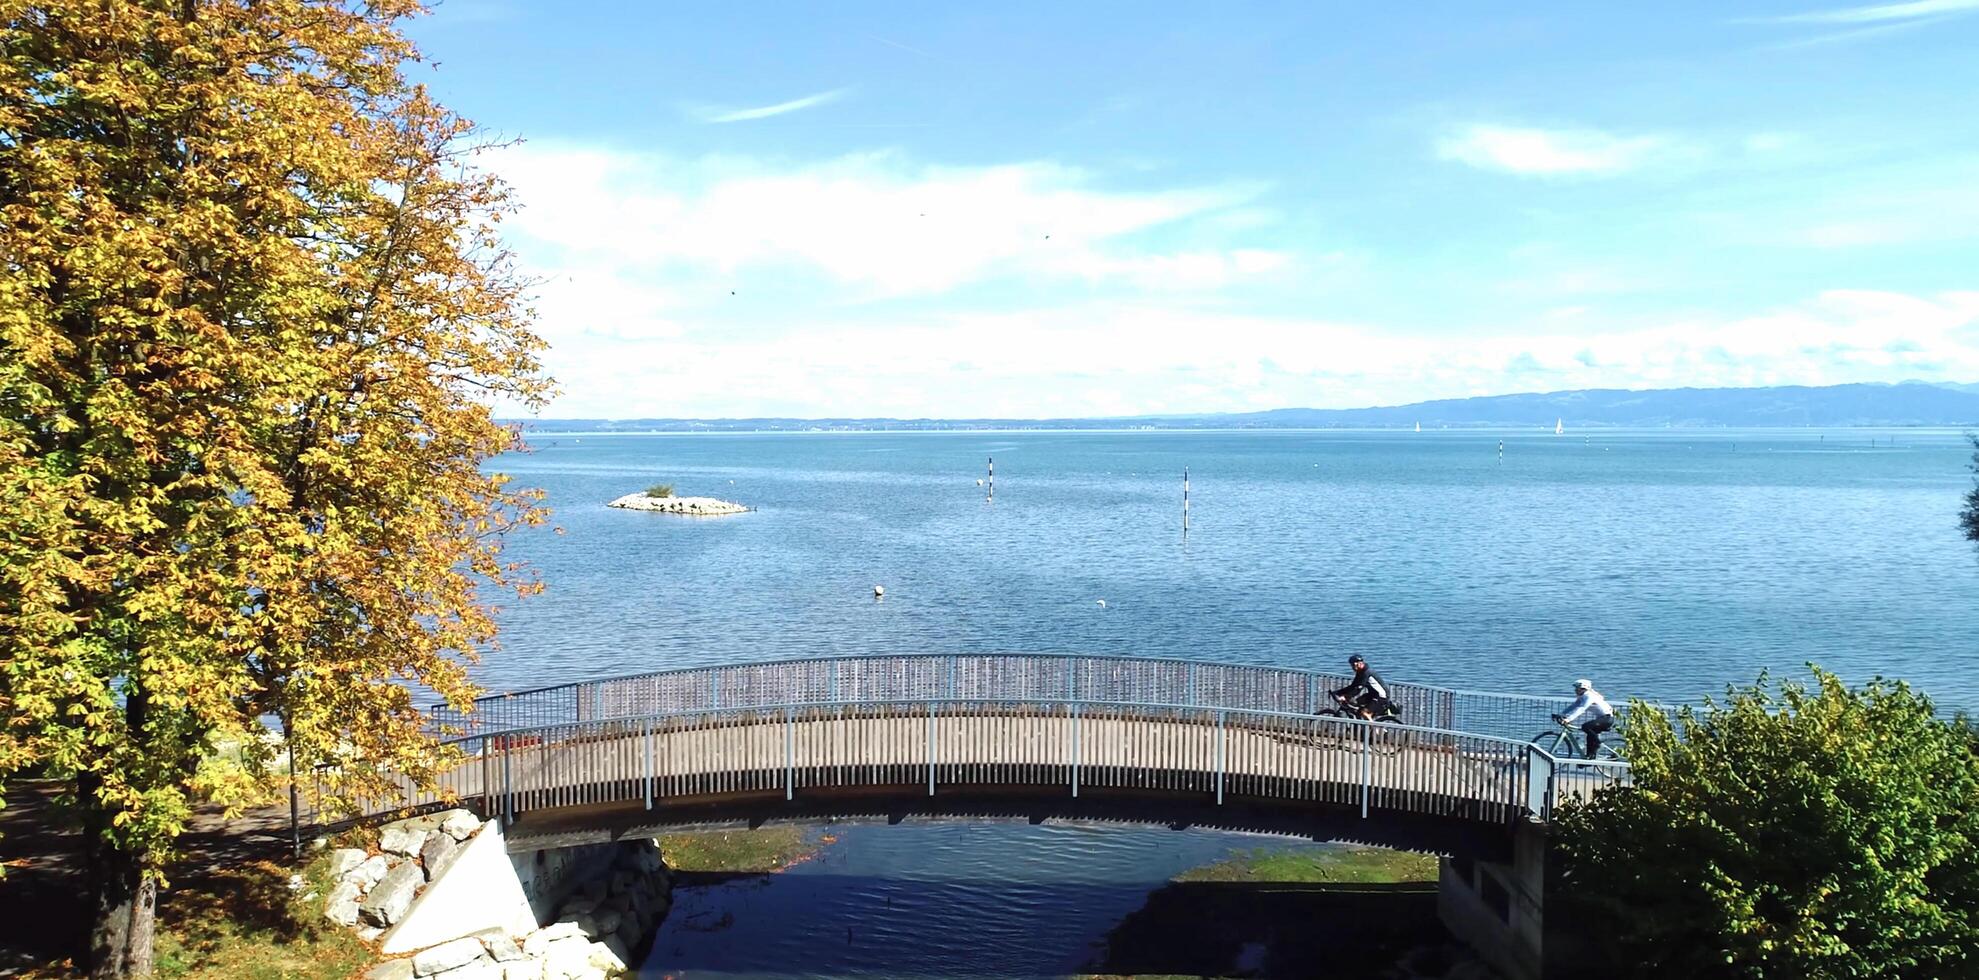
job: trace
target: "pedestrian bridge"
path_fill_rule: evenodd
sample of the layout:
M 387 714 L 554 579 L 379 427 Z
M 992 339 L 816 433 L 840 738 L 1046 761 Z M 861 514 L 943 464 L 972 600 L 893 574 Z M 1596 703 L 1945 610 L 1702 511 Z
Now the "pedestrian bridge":
M 1348 677 L 1304 670 L 1152 658 L 991 654 L 855 657 L 738 664 L 592 680 L 480 698 L 471 713 L 435 710 L 431 720 L 463 754 L 433 787 L 406 789 L 405 806 L 456 799 L 507 822 L 518 850 L 694 824 L 936 815 L 1133 821 L 1269 831 L 1459 853 L 1498 840 L 1517 822 L 1548 820 L 1557 803 L 1626 777 L 1626 765 L 1559 759 L 1529 743 L 1566 700 L 1392 684 L 1403 724 L 1315 716 Z
M 1560 803 L 1629 779 L 1626 764 L 1559 758 L 1531 743 L 1567 700 L 1403 684 L 1391 685 L 1403 724 L 1316 716 L 1347 676 L 1285 668 L 1152 658 L 1004 654 L 845 657 L 711 666 L 584 681 L 480 698 L 469 713 L 436 708 L 428 720 L 458 754 L 434 782 L 380 803 L 381 810 L 457 803 L 501 819 L 512 860 L 538 860 L 551 849 L 699 826 L 931 817 L 1129 822 L 1244 830 L 1440 853 L 1438 911 L 1445 924 L 1509 978 L 1538 980 L 1545 964 L 1546 825 Z

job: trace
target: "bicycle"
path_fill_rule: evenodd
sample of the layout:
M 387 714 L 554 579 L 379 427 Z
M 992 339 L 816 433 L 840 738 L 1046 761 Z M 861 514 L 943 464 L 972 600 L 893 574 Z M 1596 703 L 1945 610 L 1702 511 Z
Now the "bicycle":
M 1333 747 L 1349 750 L 1358 750 L 1365 742 L 1374 753 L 1386 756 L 1397 754 L 1403 749 L 1402 737 L 1408 733 L 1399 731 L 1391 734 L 1376 729 L 1366 732 L 1337 732 L 1331 736 L 1315 736 L 1314 745 L 1329 744 Z M 1391 703 L 1381 712 L 1370 717 L 1364 716 L 1358 707 L 1349 705 L 1336 699 L 1336 703 L 1315 712 L 1315 717 L 1344 719 L 1355 721 L 1371 721 L 1378 725 L 1401 725 L 1400 712 Z
M 1583 760 L 1587 758 L 1584 734 L 1577 725 L 1560 720 L 1556 717 L 1558 728 L 1542 732 L 1532 738 L 1530 743 L 1546 751 L 1557 758 Z M 1623 761 L 1622 747 L 1624 740 L 1624 730 L 1618 726 L 1602 733 L 1601 744 L 1593 757 L 1595 761 Z

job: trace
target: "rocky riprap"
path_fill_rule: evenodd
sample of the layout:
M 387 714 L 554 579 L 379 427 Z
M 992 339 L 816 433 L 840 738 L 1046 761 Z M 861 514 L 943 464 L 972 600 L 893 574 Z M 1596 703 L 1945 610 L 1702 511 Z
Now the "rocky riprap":
M 337 924 L 356 927 L 365 939 L 373 939 L 404 916 L 423 885 L 443 873 L 460 847 L 478 831 L 482 823 L 470 812 L 457 809 L 390 823 L 381 828 L 377 854 L 354 848 L 339 848 L 328 853 L 328 868 L 333 884 L 325 905 L 325 916 Z
M 376 965 L 365 974 L 367 980 L 601 980 L 628 975 L 634 955 L 650 938 L 671 905 L 670 876 L 655 840 L 620 841 L 608 864 L 565 897 L 552 922 L 520 936 L 495 929 L 445 942 Z M 377 853 L 347 848 L 332 851 L 327 859 L 335 883 L 324 912 L 333 922 L 354 927 L 369 941 L 403 919 L 423 885 L 444 873 L 452 857 L 481 827 L 479 820 L 463 809 L 386 824 L 381 830 Z

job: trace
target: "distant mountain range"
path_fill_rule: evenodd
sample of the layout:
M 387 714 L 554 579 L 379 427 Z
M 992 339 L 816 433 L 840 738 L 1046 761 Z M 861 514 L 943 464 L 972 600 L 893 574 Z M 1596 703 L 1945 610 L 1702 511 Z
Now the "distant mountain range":
M 1772 427 L 1949 426 L 1979 425 L 1979 384 L 1907 382 L 1892 384 L 1848 384 L 1822 387 L 1692 388 L 1642 390 L 1592 389 L 1437 400 L 1397 406 L 1347 409 L 1290 408 L 1248 413 L 1049 419 L 746 418 L 742 419 L 521 419 L 525 429 L 547 432 L 954 430 L 983 429 L 1036 429 L 1059 430 L 1138 428 L 1176 429 L 1271 428 L 1489 427 L 1553 426 L 1557 420 L 1569 427 Z

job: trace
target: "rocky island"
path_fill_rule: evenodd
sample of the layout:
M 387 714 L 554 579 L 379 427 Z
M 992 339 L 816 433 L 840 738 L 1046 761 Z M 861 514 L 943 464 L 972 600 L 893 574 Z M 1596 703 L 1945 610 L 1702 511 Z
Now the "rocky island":
M 709 497 L 678 497 L 670 495 L 656 496 L 647 491 L 643 491 L 625 495 L 609 502 L 608 507 L 631 509 L 691 516 L 724 516 L 748 512 L 750 508 L 740 504 Z

